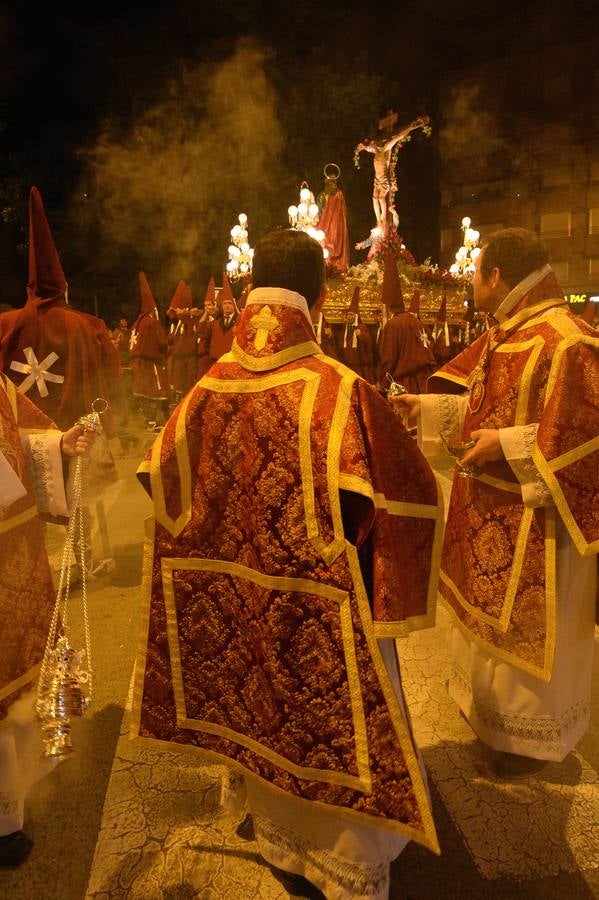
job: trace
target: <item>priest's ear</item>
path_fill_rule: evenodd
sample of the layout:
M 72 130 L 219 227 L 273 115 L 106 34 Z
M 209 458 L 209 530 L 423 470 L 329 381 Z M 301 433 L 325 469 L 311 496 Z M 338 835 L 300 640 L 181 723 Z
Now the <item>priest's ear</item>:
M 500 269 L 496 266 L 491 268 L 491 269 L 486 279 L 488 287 L 493 290 L 497 289 L 502 281 L 503 281 Z

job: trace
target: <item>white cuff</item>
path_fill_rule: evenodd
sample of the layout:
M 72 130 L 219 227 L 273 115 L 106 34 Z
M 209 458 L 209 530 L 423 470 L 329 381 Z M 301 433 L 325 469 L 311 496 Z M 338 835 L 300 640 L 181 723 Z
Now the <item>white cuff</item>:
M 425 394 L 419 396 L 421 404 L 420 414 L 418 418 L 418 443 L 420 448 L 425 455 L 434 455 L 444 448 L 440 438 L 440 434 L 449 445 L 460 440 L 468 402 L 468 395 Z
M 61 444 L 62 432 L 51 430 L 43 433 L 23 435 L 22 441 L 30 473 L 39 512 L 56 516 L 69 517 L 69 510 L 65 490 L 62 461 Z
M 499 437 L 503 452 L 505 457 L 521 485 L 522 497 L 524 505 L 531 508 L 546 507 L 554 504 L 551 492 L 532 459 L 532 452 L 536 443 L 538 423 L 533 423 L 528 425 L 498 429 Z

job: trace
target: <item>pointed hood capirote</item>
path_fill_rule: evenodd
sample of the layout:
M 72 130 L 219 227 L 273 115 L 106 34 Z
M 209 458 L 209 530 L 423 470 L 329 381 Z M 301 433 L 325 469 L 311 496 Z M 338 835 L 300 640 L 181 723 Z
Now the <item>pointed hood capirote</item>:
M 384 306 L 388 309 L 390 313 L 397 312 L 405 312 L 405 308 L 402 289 L 395 257 L 391 254 L 387 254 L 385 258 L 383 279 L 382 294 L 381 298 Z
M 175 291 L 172 299 L 170 303 L 169 309 L 173 310 L 184 309 L 190 309 L 193 305 L 192 295 L 190 286 L 183 280 L 180 280 Z
M 352 312 L 356 315 L 359 315 L 359 306 L 360 290 L 360 286 L 356 284 L 350 305 L 348 308 L 348 312 Z
M 139 281 L 141 301 L 140 315 L 154 312 L 158 314 L 157 306 L 144 271 L 140 271 L 139 276 Z
M 204 304 L 207 301 L 216 302 L 216 295 L 215 282 L 214 277 L 211 277 L 208 283 L 204 300 Z
M 410 312 L 419 317 L 420 311 L 420 292 L 417 288 L 413 294 L 410 302 L 409 311 Z
M 238 307 L 229 282 L 226 272 L 223 272 L 223 286 L 218 298 L 221 308 L 224 300 L 230 300 L 234 305 L 236 312 L 240 312 Z
M 0 355 L 4 372 L 28 398 L 63 430 L 70 428 L 79 417 L 90 412 L 94 399 L 100 397 L 111 403 L 118 390 L 119 359 L 104 322 L 98 318 L 70 307 L 67 302 L 67 282 L 46 216 L 39 191 L 33 186 L 29 200 L 29 267 L 26 304 L 16 314 L 0 324 Z M 113 432 L 113 413 L 109 410 L 103 417 L 103 429 L 111 436 Z
M 65 305 L 67 292 L 67 283 L 61 263 L 46 216 L 41 196 L 36 186 L 31 188 L 29 202 L 29 268 L 27 288 L 28 300 L 37 302 L 44 305 Z

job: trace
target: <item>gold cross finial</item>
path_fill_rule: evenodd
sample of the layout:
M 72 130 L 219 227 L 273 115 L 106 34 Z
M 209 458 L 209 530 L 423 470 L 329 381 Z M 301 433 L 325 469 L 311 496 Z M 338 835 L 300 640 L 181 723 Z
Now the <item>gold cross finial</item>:
M 257 330 L 254 341 L 254 346 L 257 351 L 263 350 L 266 345 L 269 333 L 279 327 L 279 321 L 273 316 L 271 306 L 264 305 L 258 314 L 254 315 L 250 320 L 250 325 Z

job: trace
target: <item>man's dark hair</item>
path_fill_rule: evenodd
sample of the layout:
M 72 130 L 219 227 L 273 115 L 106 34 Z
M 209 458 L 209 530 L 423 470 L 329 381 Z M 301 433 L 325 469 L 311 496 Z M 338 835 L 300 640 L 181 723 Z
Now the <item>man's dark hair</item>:
M 514 287 L 529 274 L 545 265 L 549 260 L 549 255 L 545 246 L 534 233 L 525 229 L 516 227 L 499 230 L 491 234 L 483 246 L 480 270 L 484 280 L 488 279 L 492 269 L 498 267 L 502 278 L 510 288 Z
M 325 266 L 322 248 L 319 243 L 304 232 L 290 229 L 272 231 L 257 241 L 252 264 L 252 284 L 253 288 L 264 287 L 277 287 L 296 292 L 305 297 L 308 307 L 312 307 L 320 294 L 325 278 Z

